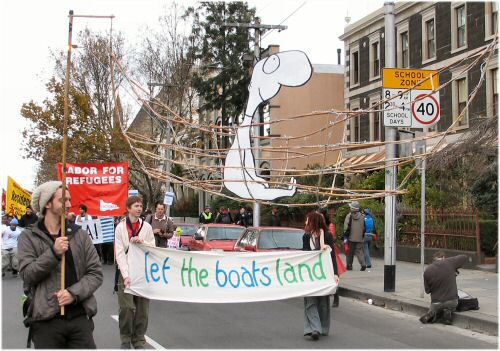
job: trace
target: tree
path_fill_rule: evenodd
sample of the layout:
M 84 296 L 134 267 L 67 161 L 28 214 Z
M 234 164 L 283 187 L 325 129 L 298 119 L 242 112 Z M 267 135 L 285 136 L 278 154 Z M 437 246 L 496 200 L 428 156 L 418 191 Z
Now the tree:
M 67 156 L 68 162 L 105 162 L 122 161 L 130 151 L 119 129 L 118 118 L 125 124 L 127 119 L 119 100 L 115 102 L 112 96 L 109 47 L 109 36 L 95 33 L 85 30 L 78 35 L 79 50 L 75 52 L 72 62 L 71 84 L 69 94 L 69 110 Z M 53 55 L 55 62 L 55 74 L 46 85 L 49 96 L 40 105 L 33 101 L 23 104 L 20 114 L 32 123 L 23 131 L 24 142 L 23 146 L 24 156 L 38 160 L 40 164 L 37 173 L 37 183 L 56 178 L 56 164 L 61 161 L 64 111 L 64 86 L 65 56 L 62 52 Z M 120 35 L 114 35 L 113 40 L 113 51 L 118 58 L 123 58 L 123 40 Z
M 249 8 L 246 2 L 201 2 L 197 9 L 189 8 L 185 15 L 193 17 L 192 42 L 201 44 L 193 47 L 194 58 L 198 61 L 199 67 L 193 78 L 193 84 L 203 103 L 200 109 L 204 111 L 221 111 L 221 125 L 229 126 L 231 117 L 236 125 L 238 122 L 238 116 L 242 113 L 248 97 L 248 85 L 250 81 L 250 74 L 251 62 L 243 61 L 243 55 L 251 53 L 249 32 L 247 28 L 240 28 L 226 27 L 223 23 L 255 23 L 255 8 Z M 222 147 L 227 147 L 227 139 L 222 143 Z

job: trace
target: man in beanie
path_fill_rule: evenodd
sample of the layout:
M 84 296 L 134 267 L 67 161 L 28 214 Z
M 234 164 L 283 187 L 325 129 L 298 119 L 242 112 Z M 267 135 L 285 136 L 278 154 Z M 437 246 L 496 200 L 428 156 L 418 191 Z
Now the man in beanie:
M 18 221 L 15 217 L 10 221 L 10 225 L 2 230 L 2 277 L 5 276 L 6 269 L 10 268 L 14 277 L 17 277 L 18 273 L 18 257 L 17 250 L 18 238 L 21 233 L 21 231 L 18 225 Z
M 352 270 L 353 260 L 354 255 L 356 255 L 362 271 L 366 270 L 366 266 L 364 256 L 363 247 L 365 227 L 364 215 L 360 211 L 360 206 L 358 201 L 354 201 L 349 204 L 350 209 L 350 213 L 347 214 L 344 221 L 344 242 L 349 241 L 349 249 L 346 260 L 347 266 L 347 270 Z
M 20 236 L 18 245 L 20 274 L 24 282 L 24 288 L 32 297 L 29 313 L 31 320 L 30 327 L 35 348 L 49 348 L 53 349 L 66 348 L 96 349 L 93 335 L 94 324 L 92 318 L 97 312 L 97 303 L 93 294 L 103 282 L 103 276 L 101 266 L 97 253 L 87 233 L 68 221 L 66 223 L 66 236 L 61 236 L 61 215 L 71 207 L 71 197 L 69 191 L 65 192 L 65 204 L 62 200 L 62 182 L 52 181 L 41 185 L 32 193 L 32 206 L 34 211 L 41 213 L 42 217 L 33 225 L 25 229 Z M 65 289 L 60 290 L 61 265 L 63 254 L 65 258 Z M 65 307 L 64 315 L 61 315 L 61 306 Z
M 143 209 L 142 198 L 138 196 L 131 196 L 126 200 L 127 216 L 118 223 L 115 232 L 115 246 L 116 260 L 119 270 L 118 285 L 119 324 L 121 344 L 121 349 L 131 349 L 131 344 L 136 349 L 141 349 L 145 348 L 145 334 L 148 326 L 149 310 L 149 299 L 124 292 L 125 288 L 129 288 L 131 281 L 129 274 L 129 263 L 127 257 L 130 243 L 142 244 L 143 243 L 151 246 L 155 246 L 155 239 L 152 227 L 148 222 L 140 218 Z

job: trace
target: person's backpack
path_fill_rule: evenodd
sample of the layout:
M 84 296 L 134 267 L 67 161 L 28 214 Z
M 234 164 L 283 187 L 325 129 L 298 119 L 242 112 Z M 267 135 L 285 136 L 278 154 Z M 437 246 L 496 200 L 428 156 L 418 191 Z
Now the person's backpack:
M 469 294 L 461 290 L 458 290 L 458 304 L 456 310 L 457 312 L 461 312 L 471 310 L 478 310 L 479 308 L 478 299 L 473 297 Z

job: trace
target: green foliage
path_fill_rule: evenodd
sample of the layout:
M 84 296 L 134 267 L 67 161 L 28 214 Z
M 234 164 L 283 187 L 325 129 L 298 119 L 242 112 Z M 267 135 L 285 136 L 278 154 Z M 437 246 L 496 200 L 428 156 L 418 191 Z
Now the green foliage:
M 186 11 L 186 16 L 193 16 L 192 41 L 201 43 L 193 47 L 193 55 L 201 64 L 193 79 L 193 85 L 204 104 L 201 109 L 208 111 L 222 110 L 222 125 L 227 125 L 230 117 L 238 117 L 241 113 L 248 97 L 248 85 L 250 81 L 249 70 L 253 62 L 243 61 L 243 55 L 251 54 L 249 28 L 224 27 L 223 23 L 252 23 L 255 19 L 255 8 L 248 8 L 247 2 L 200 2 L 196 9 L 190 8 Z
M 480 232 L 481 250 L 488 256 L 495 256 L 498 249 L 498 220 L 480 220 Z
M 477 208 L 482 212 L 488 217 L 492 216 L 496 216 L 498 212 L 498 173 L 496 168 L 492 171 L 485 174 L 474 182 L 471 188 L 472 197 L 474 205 Z

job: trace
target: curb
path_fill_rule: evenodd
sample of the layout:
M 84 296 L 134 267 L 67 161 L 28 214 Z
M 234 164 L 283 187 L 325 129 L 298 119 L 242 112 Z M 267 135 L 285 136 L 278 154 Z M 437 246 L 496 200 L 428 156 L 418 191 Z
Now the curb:
M 399 299 L 392 297 L 393 295 L 389 293 L 381 293 L 349 286 L 339 286 L 338 291 L 339 296 L 348 297 L 360 300 L 365 300 L 372 299 L 375 306 L 387 308 L 419 317 L 428 311 L 428 304 L 418 301 L 410 299 Z M 473 330 L 482 333 L 494 336 L 498 336 L 498 319 L 482 314 L 478 316 L 474 314 L 481 314 L 476 311 L 467 311 L 465 312 L 457 312 L 453 313 L 453 325 L 460 328 Z M 417 319 L 416 323 L 420 323 Z

